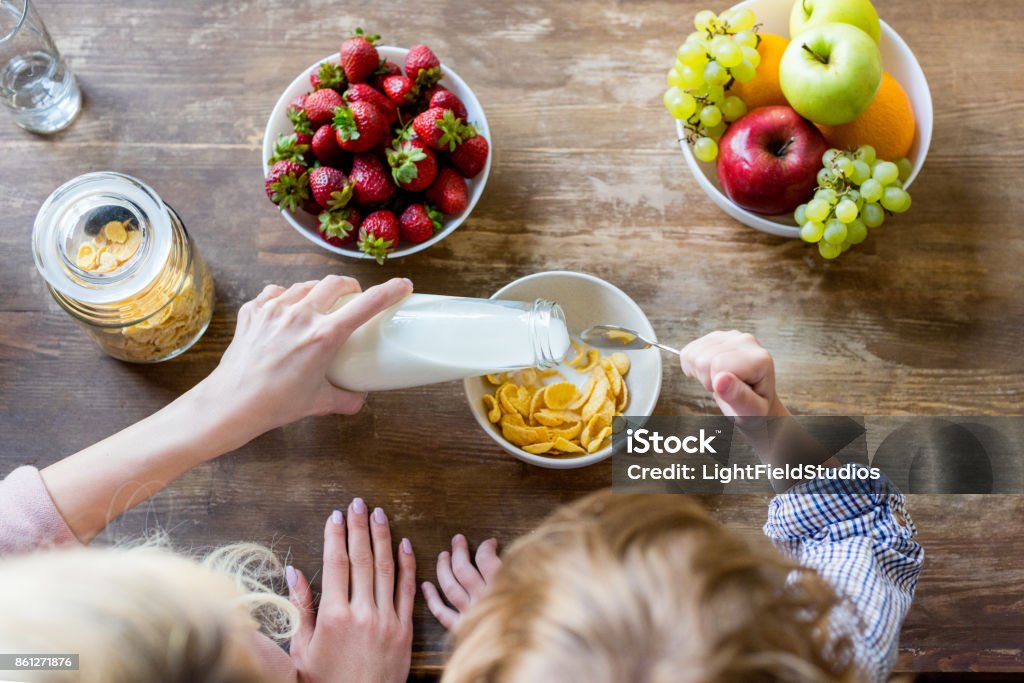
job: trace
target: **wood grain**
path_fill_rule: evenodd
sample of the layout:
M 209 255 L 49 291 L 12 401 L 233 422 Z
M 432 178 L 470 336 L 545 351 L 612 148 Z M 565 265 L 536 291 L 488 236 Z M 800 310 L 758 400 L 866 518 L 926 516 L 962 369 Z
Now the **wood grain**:
M 719 327 L 750 330 L 776 354 L 783 396 L 797 412 L 867 414 L 1017 414 L 1024 401 L 1022 235 L 1024 164 L 1024 67 L 1016 0 L 904 2 L 877 0 L 878 11 L 913 47 L 929 79 L 935 102 L 935 134 L 927 164 L 914 187 L 914 208 L 847 259 L 825 265 L 801 244 L 755 233 L 720 214 L 688 175 L 660 100 L 663 74 L 699 3 L 661 0 L 553 2 L 437 1 L 414 25 L 404 20 L 422 3 L 221 1 L 198 3 L 51 0 L 41 6 L 52 33 L 80 77 L 88 103 L 75 126 L 52 139 L 35 138 L 0 119 L 0 251 L 0 473 L 23 463 L 44 465 L 154 411 L 208 374 L 231 338 L 235 310 L 268 282 L 287 283 L 344 271 L 371 285 L 393 275 L 410 276 L 421 291 L 482 297 L 522 274 L 560 268 L 588 271 L 622 286 L 649 314 L 661 338 L 681 343 Z M 574 472 L 546 472 L 512 461 L 482 435 L 469 414 L 458 383 L 372 396 L 366 410 L 354 419 L 312 419 L 275 432 L 183 478 L 155 500 L 114 524 L 106 540 L 133 536 L 158 524 L 183 545 L 206 545 L 241 539 L 272 542 L 310 572 L 318 567 L 322 518 L 357 494 L 390 511 L 396 532 L 413 539 L 426 579 L 433 558 L 455 531 L 510 540 L 560 504 L 610 483 L 607 465 Z M 386 44 L 428 43 L 472 85 L 488 113 L 496 158 L 487 191 L 470 220 L 446 242 L 416 256 L 379 267 L 331 257 L 292 232 L 262 196 L 259 150 L 264 123 L 279 93 L 302 67 L 336 49 L 341 35 L 356 24 L 384 34 Z M 103 357 L 51 301 L 32 264 L 29 240 L 33 216 L 49 192 L 72 175 L 110 168 L 144 178 L 180 212 L 211 265 L 217 284 L 217 313 L 206 337 L 183 358 L 155 367 L 132 367 Z M 928 555 L 917 599 L 903 632 L 900 671 L 1021 671 L 1024 639 L 1024 504 L 1019 497 L 920 496 L 910 500 Z M 659 414 L 711 413 L 715 406 L 700 389 L 668 369 Z M 704 499 L 721 518 L 756 537 L 766 511 L 764 497 L 730 496 Z M 420 604 L 416 615 L 415 670 L 429 674 L 443 662 L 444 635 Z

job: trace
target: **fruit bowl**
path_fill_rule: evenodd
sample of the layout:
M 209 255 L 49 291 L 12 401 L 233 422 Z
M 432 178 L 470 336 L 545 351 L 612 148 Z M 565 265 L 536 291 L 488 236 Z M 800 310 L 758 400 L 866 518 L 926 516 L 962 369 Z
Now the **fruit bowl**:
M 910 100 L 916 122 L 914 140 L 908 157 L 914 169 L 904 186 L 909 187 L 917 176 L 926 158 L 931 141 L 933 122 L 932 100 L 926 78 L 914 54 L 900 36 L 882 20 L 880 48 L 883 66 L 902 86 Z M 682 122 L 677 120 L 676 126 L 681 148 L 687 164 L 702 190 L 727 214 L 749 227 L 783 237 L 800 238 L 800 229 L 790 213 L 773 216 L 758 214 L 740 207 L 724 194 L 717 173 L 716 162 L 701 162 L 694 155 L 690 146 L 683 140 L 685 132 Z M 735 8 L 749 8 L 755 13 L 762 32 L 789 36 L 789 15 L 794 0 L 747 0 L 738 4 Z
M 339 63 L 339 53 L 335 53 L 311 65 L 296 77 L 279 98 L 272 111 L 265 130 L 262 148 L 262 167 L 265 178 L 270 170 L 267 160 L 274 154 L 275 144 L 279 136 L 291 134 L 293 130 L 287 114 L 288 108 L 292 100 L 310 90 L 310 75 L 318 71 L 320 65 L 326 62 Z M 461 225 L 471 213 L 482 194 L 489 175 L 493 153 L 493 149 L 481 174 L 467 182 L 469 202 L 467 208 L 461 214 L 445 217 L 442 228 L 433 237 L 419 244 L 405 244 L 389 254 L 388 259 L 405 257 L 421 251 L 443 240 Z M 450 67 L 442 64 L 443 74 L 440 83 L 457 95 L 466 107 L 468 119 L 476 128 L 479 134 L 490 140 L 488 123 L 482 106 L 472 90 Z M 298 233 L 325 250 L 351 258 L 364 259 L 374 259 L 371 255 L 361 252 L 353 246 L 335 246 L 324 241 L 319 235 L 316 217 L 305 212 L 293 212 L 282 210 L 281 215 Z M 381 58 L 403 65 L 409 50 L 390 46 L 378 46 L 377 50 Z
M 610 283 L 588 274 L 568 271 L 554 271 L 533 274 L 514 281 L 498 290 L 491 298 L 500 300 L 531 301 L 540 298 L 559 303 L 564 311 L 569 333 L 575 337 L 591 325 L 606 323 L 623 325 L 651 339 L 656 339 L 652 326 L 640 307 L 624 292 Z M 534 455 L 505 440 L 500 429 L 489 421 L 482 398 L 496 389 L 483 377 L 472 377 L 465 380 L 464 387 L 471 411 L 483 431 L 508 453 L 522 461 L 548 469 L 568 469 L 584 467 L 604 460 L 612 455 L 613 447 L 609 446 L 595 452 L 573 456 Z M 645 418 L 652 415 L 660 394 L 662 379 L 662 353 L 655 349 L 625 351 L 630 361 L 630 369 L 624 378 L 631 397 L 623 412 L 632 417 Z M 559 367 L 566 379 L 582 385 L 586 379 L 563 362 Z

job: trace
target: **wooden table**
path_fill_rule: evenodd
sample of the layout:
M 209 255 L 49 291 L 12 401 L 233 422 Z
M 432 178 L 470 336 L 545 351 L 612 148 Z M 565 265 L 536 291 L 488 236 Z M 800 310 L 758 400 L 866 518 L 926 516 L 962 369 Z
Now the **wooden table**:
M 915 48 L 935 95 L 935 135 L 925 170 L 913 188 L 914 208 L 842 262 L 826 265 L 801 243 L 761 235 L 732 221 L 714 207 L 687 173 L 660 98 L 664 73 L 700 2 L 444 2 L 406 21 L 421 3 L 117 2 L 51 0 L 39 3 L 58 43 L 74 65 L 87 96 L 86 110 L 71 130 L 50 140 L 35 138 L 0 118 L 0 179 L 4 188 L 0 272 L 0 473 L 26 462 L 42 466 L 158 409 L 211 371 L 231 337 L 236 309 L 265 286 L 344 272 L 370 285 L 393 275 L 411 276 L 420 291 L 483 297 L 523 274 L 552 269 L 583 270 L 621 285 L 649 314 L 660 337 L 681 342 L 722 327 L 753 331 L 776 355 L 782 392 L 795 412 L 867 414 L 1014 414 L 1024 401 L 1022 258 L 1024 92 L 1016 0 L 904 2 L 878 0 L 879 13 Z M 559 473 L 512 461 L 481 433 L 467 409 L 459 383 L 373 396 L 359 417 L 310 419 L 277 431 L 186 476 L 149 504 L 115 524 L 107 538 L 130 537 L 159 524 L 184 546 L 247 539 L 273 544 L 309 571 L 318 568 L 323 517 L 358 494 L 390 511 L 396 532 L 414 539 L 425 579 L 436 554 L 456 531 L 508 540 L 528 530 L 556 506 L 609 483 L 608 466 Z M 263 127 L 277 95 L 303 66 L 336 49 L 341 35 L 357 24 L 384 35 L 386 44 L 428 43 L 473 86 L 486 109 L 493 133 L 494 167 L 485 195 L 469 221 L 441 245 L 383 268 L 333 257 L 295 234 L 263 196 L 259 154 Z M 105 358 L 50 299 L 32 263 L 29 237 L 34 214 L 50 191 L 76 174 L 110 168 L 143 177 L 180 212 L 210 263 L 217 283 L 217 311 L 206 337 L 183 358 L 155 367 L 130 366 Z M 900 671 L 1024 670 L 1024 497 L 933 497 L 910 500 L 928 558 L 902 641 Z M 659 414 L 712 413 L 713 401 L 669 366 Z M 756 536 L 765 514 L 765 497 L 727 496 L 706 500 L 721 518 Z M 443 633 L 419 604 L 413 665 L 420 673 L 436 670 L 443 660 Z

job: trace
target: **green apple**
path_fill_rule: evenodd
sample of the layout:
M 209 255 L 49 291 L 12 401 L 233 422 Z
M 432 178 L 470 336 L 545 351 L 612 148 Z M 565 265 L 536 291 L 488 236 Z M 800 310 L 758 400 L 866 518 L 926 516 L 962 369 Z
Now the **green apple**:
M 878 15 L 870 0 L 796 0 L 792 8 L 790 19 L 790 37 L 794 38 L 807 29 L 826 23 L 846 23 L 857 27 L 865 32 L 878 44 L 880 40 L 880 24 Z
M 827 125 L 838 125 L 849 122 L 861 114 L 870 104 L 880 85 L 883 72 L 879 48 L 865 32 L 852 25 L 840 23 L 828 23 L 808 29 L 792 40 L 782 56 L 779 71 L 779 79 L 782 92 L 790 104 L 799 114 L 815 123 Z

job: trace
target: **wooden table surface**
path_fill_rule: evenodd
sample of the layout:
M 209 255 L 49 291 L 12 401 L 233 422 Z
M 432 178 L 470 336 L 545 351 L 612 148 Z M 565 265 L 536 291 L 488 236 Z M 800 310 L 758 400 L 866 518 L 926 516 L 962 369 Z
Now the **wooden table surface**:
M 777 358 L 780 390 L 795 412 L 862 414 L 1016 414 L 1024 398 L 1022 259 L 1024 91 L 1017 0 L 877 1 L 880 14 L 912 45 L 929 79 L 935 105 L 935 133 L 928 161 L 913 189 L 914 208 L 848 257 L 827 266 L 803 244 L 755 233 L 721 214 L 688 174 L 660 99 L 664 74 L 700 3 L 675 1 L 473 2 L 446 0 L 421 13 L 422 3 L 217 1 L 199 3 L 40 0 L 52 33 L 78 74 L 88 102 L 76 125 L 51 140 L 30 136 L 0 117 L 0 250 L 0 473 L 26 462 L 43 466 L 155 411 L 210 372 L 231 338 L 236 309 L 268 283 L 290 283 L 342 271 L 370 285 L 393 275 L 410 276 L 422 292 L 484 297 L 516 277 L 553 268 L 585 271 L 617 283 L 647 311 L 660 337 L 681 343 L 720 327 L 755 332 Z M 557 505 L 610 483 L 608 464 L 564 473 L 531 468 L 507 457 L 479 429 L 467 410 L 461 386 L 455 383 L 373 396 L 358 417 L 310 419 L 266 435 L 241 450 L 188 474 L 153 501 L 115 524 L 107 538 L 126 538 L 160 525 L 181 545 L 206 545 L 242 539 L 273 543 L 308 571 L 319 567 L 321 525 L 328 512 L 359 494 L 390 511 L 396 532 L 414 539 L 425 579 L 432 559 L 455 531 L 507 540 L 528 530 Z M 496 157 L 487 190 L 469 221 L 449 239 L 422 254 L 380 267 L 334 257 L 295 234 L 263 196 L 260 157 L 262 130 L 275 98 L 301 68 L 336 49 L 341 35 L 356 24 L 385 35 L 384 44 L 428 43 L 473 86 L 488 114 Z M 211 265 L 217 285 L 217 313 L 204 339 L 181 359 L 150 368 L 107 359 L 50 300 L 29 252 L 33 216 L 51 190 L 74 175 L 107 168 L 143 177 L 181 214 Z M 899 670 L 1024 671 L 1024 497 L 917 496 L 910 501 L 928 557 L 902 640 Z M 658 414 L 704 414 L 716 410 L 704 392 L 668 366 Z M 705 499 L 720 517 L 756 537 L 765 514 L 765 497 L 725 496 Z M 413 667 L 427 673 L 443 662 L 444 635 L 419 603 Z

